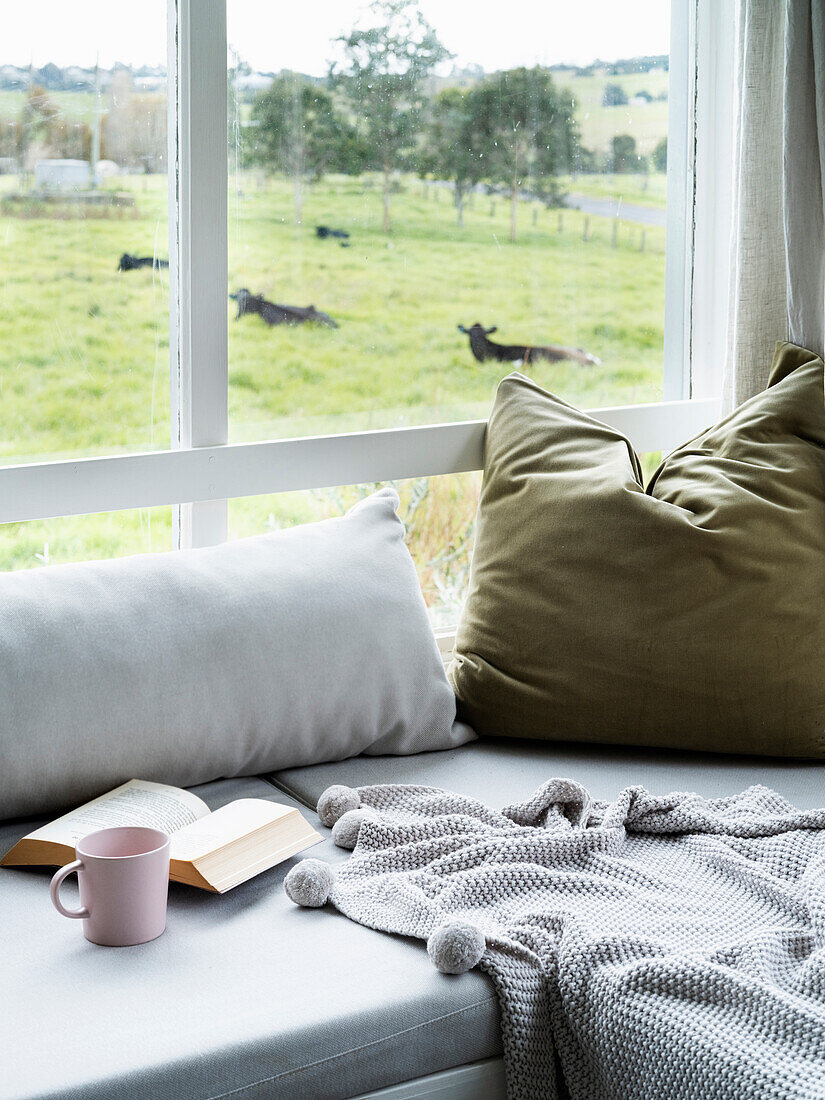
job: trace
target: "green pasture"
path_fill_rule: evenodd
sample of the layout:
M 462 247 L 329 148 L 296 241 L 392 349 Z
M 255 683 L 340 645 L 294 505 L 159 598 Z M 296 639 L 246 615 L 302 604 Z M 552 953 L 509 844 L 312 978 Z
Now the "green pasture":
M 52 102 L 58 106 L 65 116 L 75 122 L 91 124 L 94 116 L 95 98 L 93 92 L 83 91 L 50 91 L 46 94 Z M 18 118 L 25 102 L 26 94 L 23 90 L 16 91 L 0 90 L 0 121 L 11 121 Z
M 230 436 L 233 441 L 485 417 L 505 366 L 474 361 L 457 324 L 498 325 L 501 341 L 579 345 L 601 358 L 601 366 L 531 363 L 530 374 L 570 402 L 591 406 L 660 399 L 664 300 L 664 231 L 603 219 L 520 203 L 518 242 L 508 241 L 509 209 L 505 200 L 475 196 L 459 229 L 450 193 L 409 178 L 393 198 L 393 231 L 382 234 L 380 186 L 372 178 L 332 178 L 308 189 L 302 226 L 296 225 L 290 184 L 251 173 L 232 179 L 229 200 L 229 289 L 245 287 L 274 301 L 314 306 L 331 314 L 340 327 L 269 328 L 255 315 L 234 320 L 235 304 L 229 301 Z M 0 196 L 0 463 L 161 448 L 169 444 L 169 361 L 167 272 L 115 270 L 122 251 L 168 256 L 166 179 L 161 177 L 118 178 L 115 187 L 134 191 L 135 207 L 103 216 L 62 207 L 13 206 L 2 199 L 15 182 L 4 178 Z M 168 548 L 171 544 L 171 510 L 72 518 L 0 527 L 0 569 L 23 568 L 50 562 Z M 455 476 L 402 486 L 413 548 L 431 601 L 444 603 L 463 578 L 478 479 Z M 229 511 L 234 536 L 315 518 L 345 505 L 354 494 L 339 491 L 234 501 Z M 351 232 L 350 248 L 315 238 L 315 224 L 341 226 Z
M 537 380 L 572 400 L 593 405 L 657 399 L 660 393 L 664 266 L 664 232 L 620 224 L 614 249 L 610 220 L 587 218 L 574 210 L 561 212 L 527 202 L 520 204 L 518 242 L 509 244 L 509 202 L 476 195 L 459 230 L 450 192 L 409 179 L 393 202 L 393 230 L 389 238 L 381 232 L 379 187 L 368 179 L 337 178 L 309 191 L 302 226 L 295 226 L 290 186 L 272 182 L 257 191 L 251 179 L 240 200 L 230 202 L 230 290 L 246 287 L 275 301 L 314 306 L 331 314 L 341 327 L 272 330 L 253 316 L 230 322 L 231 433 L 234 439 L 421 423 L 486 414 L 502 365 L 475 362 L 457 324 L 497 324 L 503 342 L 568 344 L 582 347 L 603 359 L 598 369 L 571 363 L 533 365 Z M 314 237 L 315 224 L 345 227 L 351 234 L 349 249 Z
M 661 71 L 646 72 L 635 74 L 579 76 L 572 70 L 553 73 L 558 84 L 569 89 L 574 96 L 576 117 L 584 146 L 600 154 L 608 152 L 611 138 L 617 134 L 629 134 L 636 138 L 639 154 L 649 155 L 661 138 L 667 135 L 667 100 L 655 98 L 668 92 L 668 73 Z M 48 93 L 49 99 L 59 107 L 67 119 L 91 125 L 94 117 L 95 98 L 92 92 L 55 91 Z M 609 83 L 620 85 L 630 100 L 641 91 L 653 96 L 653 102 L 603 107 L 604 88 Z M 25 99 L 25 91 L 0 91 L 0 122 L 19 118 Z M 247 96 L 239 104 L 239 116 L 245 120 L 249 118 L 251 106 Z M 100 102 L 105 113 L 109 101 L 108 93 L 104 93 Z M 138 91 L 133 94 L 138 99 L 142 93 Z
M 628 173 L 614 174 L 602 173 L 560 177 L 560 187 L 566 194 L 608 199 L 628 204 L 652 207 L 664 210 L 666 206 L 666 173 L 651 172 L 647 174 Z
M 561 71 L 553 74 L 557 82 L 571 91 L 574 97 L 576 118 L 579 125 L 582 145 L 598 153 L 604 153 L 609 149 L 611 137 L 618 134 L 629 134 L 636 139 L 638 152 L 643 155 L 649 155 L 661 138 L 667 135 L 668 104 L 666 99 L 656 99 L 660 95 L 666 95 L 668 90 L 668 72 L 658 71 L 634 74 L 578 76 Z M 621 86 L 630 101 L 638 92 L 646 92 L 654 98 L 650 103 L 603 106 L 604 89 L 608 83 Z

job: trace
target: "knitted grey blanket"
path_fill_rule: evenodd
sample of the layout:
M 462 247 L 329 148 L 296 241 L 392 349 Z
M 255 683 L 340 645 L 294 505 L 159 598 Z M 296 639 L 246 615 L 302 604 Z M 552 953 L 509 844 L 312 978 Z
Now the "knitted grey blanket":
M 376 929 L 427 940 L 438 966 L 457 971 L 477 963 L 494 981 L 500 1005 L 509 1100 L 548 1100 L 566 1086 L 573 1100 L 693 1098 L 700 1100 L 825 1099 L 825 810 L 800 812 L 771 790 L 758 785 L 730 798 L 709 800 L 684 792 L 656 798 L 640 787 L 625 788 L 612 803 L 594 802 L 577 782 L 555 779 L 542 786 L 526 803 L 495 811 L 474 800 L 433 788 L 396 785 L 329 789 L 319 801 L 319 813 L 341 846 L 355 847 L 350 861 L 335 871 L 314 859 L 299 864 L 287 876 L 286 890 L 298 904 L 331 904 L 353 920 Z M 451 924 L 468 958 L 450 955 Z M 468 927 L 481 938 L 475 957 L 466 937 Z M 437 954 L 445 945 L 445 924 L 448 965 Z

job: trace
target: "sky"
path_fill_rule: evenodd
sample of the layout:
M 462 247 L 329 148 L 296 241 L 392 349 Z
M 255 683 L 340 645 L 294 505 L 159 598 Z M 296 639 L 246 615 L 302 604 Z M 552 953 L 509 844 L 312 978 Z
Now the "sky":
M 460 66 L 474 63 L 489 71 L 523 64 L 588 63 L 597 58 L 605 60 L 668 52 L 670 0 L 523 0 L 496 0 L 420 0 L 420 7 Z M 0 5 L 3 23 L 0 35 L 0 64 L 41 66 L 50 61 L 62 67 L 73 64 L 91 67 L 97 58 L 105 68 L 118 61 L 135 66 L 166 64 L 166 0 L 135 0 L 128 6 L 121 0 L 42 0 L 25 5 L 4 0 Z M 275 71 L 285 68 L 322 76 L 333 51 L 329 40 L 351 28 L 367 6 L 359 0 L 227 0 L 229 42 L 254 70 Z

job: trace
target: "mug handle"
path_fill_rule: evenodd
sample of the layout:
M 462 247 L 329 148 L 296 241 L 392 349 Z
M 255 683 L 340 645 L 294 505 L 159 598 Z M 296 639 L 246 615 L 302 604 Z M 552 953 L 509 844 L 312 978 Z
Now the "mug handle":
M 87 918 L 91 915 L 89 911 L 84 905 L 77 909 L 69 909 L 64 906 L 59 897 L 59 889 L 64 879 L 69 875 L 78 871 L 83 868 L 82 861 L 78 859 L 71 863 L 60 868 L 52 878 L 50 886 L 50 896 L 55 907 L 61 915 L 71 918 Z

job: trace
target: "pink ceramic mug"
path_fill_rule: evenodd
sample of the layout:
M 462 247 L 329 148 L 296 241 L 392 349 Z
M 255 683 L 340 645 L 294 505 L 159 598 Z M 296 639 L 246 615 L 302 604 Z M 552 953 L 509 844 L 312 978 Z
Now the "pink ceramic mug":
M 76 844 L 77 860 L 59 869 L 51 881 L 51 899 L 58 912 L 67 917 L 84 919 L 85 938 L 96 944 L 107 946 L 126 946 L 140 944 L 157 938 L 165 930 L 170 859 L 170 839 L 164 832 L 150 828 L 126 826 L 105 829 L 89 834 Z M 60 885 L 66 877 L 77 871 L 81 906 L 77 909 L 67 909 L 59 898 Z

